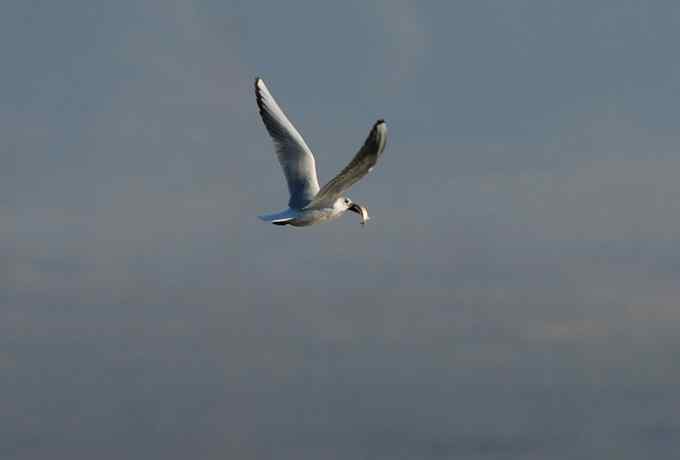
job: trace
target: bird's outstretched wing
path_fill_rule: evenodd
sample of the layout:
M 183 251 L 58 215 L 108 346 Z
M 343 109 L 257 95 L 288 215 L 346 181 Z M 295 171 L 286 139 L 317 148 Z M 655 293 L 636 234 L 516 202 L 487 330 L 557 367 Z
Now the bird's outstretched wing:
M 290 195 L 288 206 L 294 209 L 300 209 L 308 205 L 319 190 L 314 156 L 300 134 L 288 119 L 271 94 L 261 78 L 255 78 L 255 92 L 260 114 L 268 131 L 274 142 L 278 159 L 283 169 Z
M 385 147 L 386 142 L 387 128 L 385 122 L 381 119 L 376 122 L 370 132 L 363 146 L 348 165 L 335 177 L 328 182 L 316 195 L 308 207 L 316 207 L 331 206 L 336 199 L 346 190 L 368 173 L 377 162 Z

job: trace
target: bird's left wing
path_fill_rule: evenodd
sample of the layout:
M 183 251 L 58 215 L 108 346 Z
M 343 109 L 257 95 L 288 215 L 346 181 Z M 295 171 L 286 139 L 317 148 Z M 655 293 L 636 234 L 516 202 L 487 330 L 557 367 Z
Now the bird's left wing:
M 318 192 L 319 188 L 314 156 L 302 137 L 287 117 L 274 98 L 261 78 L 256 78 L 255 83 L 256 98 L 259 111 L 266 128 L 274 142 L 278 159 L 284 172 L 290 194 L 289 207 L 299 209 L 307 205 Z
M 323 186 L 308 206 L 310 208 L 327 206 L 331 206 L 336 199 L 346 190 L 368 173 L 377 162 L 385 147 L 386 142 L 387 128 L 385 122 L 381 119 L 376 122 L 372 128 L 363 146 L 348 165 L 335 177 Z

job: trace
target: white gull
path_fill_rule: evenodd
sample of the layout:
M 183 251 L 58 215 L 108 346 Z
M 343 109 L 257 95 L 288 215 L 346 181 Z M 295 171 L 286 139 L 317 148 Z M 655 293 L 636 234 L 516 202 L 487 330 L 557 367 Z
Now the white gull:
M 361 214 L 363 224 L 369 219 L 366 207 L 355 203 L 341 194 L 370 172 L 385 148 L 387 129 L 384 120 L 380 119 L 373 126 L 364 144 L 352 160 L 340 173 L 321 188 L 318 183 L 314 156 L 302 137 L 285 115 L 261 78 L 255 78 L 255 92 L 260 114 L 268 131 L 274 142 L 278 159 L 283 169 L 290 195 L 287 209 L 278 213 L 259 216 L 262 220 L 278 225 L 307 226 L 326 221 L 338 217 L 348 210 Z

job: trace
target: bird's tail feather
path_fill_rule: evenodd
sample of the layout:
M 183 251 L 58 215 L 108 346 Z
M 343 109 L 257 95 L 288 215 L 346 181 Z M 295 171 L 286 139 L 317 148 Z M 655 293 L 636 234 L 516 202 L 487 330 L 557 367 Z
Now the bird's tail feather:
M 278 225 L 284 225 L 295 218 L 296 212 L 290 209 L 277 213 L 257 216 L 263 221 L 272 223 Z

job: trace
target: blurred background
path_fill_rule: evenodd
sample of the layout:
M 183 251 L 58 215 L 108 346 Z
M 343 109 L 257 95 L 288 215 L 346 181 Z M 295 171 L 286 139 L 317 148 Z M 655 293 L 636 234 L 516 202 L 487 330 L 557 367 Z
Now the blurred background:
M 0 18 L 0 458 L 22 460 L 52 458 L 425 459 L 664 458 L 680 449 L 680 212 L 680 60 L 680 5 L 674 1 L 464 1 L 445 3 L 406 1 L 283 2 L 122 0 L 118 2 L 9 0 Z M 374 217 L 364 229 L 353 214 L 326 225 L 297 229 L 259 223 L 256 215 L 285 209 L 288 192 L 270 140 L 256 111 L 253 78 L 260 75 L 315 153 L 322 184 L 349 162 L 377 118 L 385 118 L 390 129 L 387 150 L 373 173 L 348 193 Z

